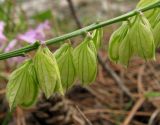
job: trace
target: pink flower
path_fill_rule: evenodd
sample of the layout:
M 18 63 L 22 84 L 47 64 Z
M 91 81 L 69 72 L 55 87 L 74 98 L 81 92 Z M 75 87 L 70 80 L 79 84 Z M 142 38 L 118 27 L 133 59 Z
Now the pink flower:
M 19 43 L 18 45 L 18 40 L 17 39 L 13 39 L 13 40 L 9 42 L 8 46 L 4 49 L 4 52 L 8 52 L 13 50 L 18 47 L 20 47 Z M 7 61 L 9 65 L 12 65 L 10 66 L 17 64 L 15 63 L 20 63 L 26 58 L 24 57 L 12 57 L 14 58 L 9 58 Z
M 7 41 L 7 39 L 5 35 L 3 33 L 5 24 L 3 23 L 5 22 L 0 21 L 0 40 L 1 44 L 2 44 Z
M 4 30 L 4 26 L 5 26 L 4 22 L 0 21 L 0 32 L 3 32 Z
M 4 51 L 7 52 L 13 50 L 17 43 L 17 40 L 15 39 L 11 41 L 5 49 Z
M 28 30 L 26 33 L 22 34 L 21 33 L 18 37 L 19 40 L 23 40 L 24 41 L 32 44 L 33 43 L 37 40 L 44 41 L 46 37 L 45 32 L 45 30 L 49 30 L 50 28 L 49 22 L 47 21 L 46 21 L 43 23 L 38 25 L 37 28 Z

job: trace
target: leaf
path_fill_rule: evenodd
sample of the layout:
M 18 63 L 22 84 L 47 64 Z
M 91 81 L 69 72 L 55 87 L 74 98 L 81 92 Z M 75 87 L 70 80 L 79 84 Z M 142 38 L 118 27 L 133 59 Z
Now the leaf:
M 45 11 L 41 11 L 40 13 L 37 13 L 32 17 L 34 20 L 41 21 L 41 22 L 47 20 L 52 19 L 53 15 L 52 16 L 52 11 L 49 9 Z
M 38 93 L 38 83 L 35 72 L 32 62 L 32 60 L 28 60 L 11 74 L 9 81 L 7 85 L 7 100 L 9 101 L 9 105 L 11 110 L 17 106 L 18 105 L 24 107 L 28 107 L 32 105 L 36 100 Z

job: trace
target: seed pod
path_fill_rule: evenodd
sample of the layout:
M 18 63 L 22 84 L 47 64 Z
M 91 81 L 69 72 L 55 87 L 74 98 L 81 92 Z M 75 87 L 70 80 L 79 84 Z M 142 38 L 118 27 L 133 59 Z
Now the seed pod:
M 94 52 L 95 56 L 97 56 L 97 49 L 96 48 L 93 40 L 92 37 L 88 36 L 87 36 L 84 41 L 85 43 L 85 41 L 89 43 L 88 44 L 92 51 Z
M 53 60 L 56 71 L 57 75 L 57 79 L 56 86 L 54 92 L 57 92 L 63 95 L 64 94 L 63 91 L 61 80 L 60 72 L 58 66 L 56 59 L 53 53 L 46 47 L 45 46 L 44 51 L 45 53 L 49 55 L 52 59 Z
M 160 12 L 160 8 L 154 8 L 154 9 L 144 12 L 145 15 L 149 21 L 153 29 L 155 26 L 160 20 L 157 20 L 157 16 L 158 16 Z M 152 4 L 159 1 L 160 0 L 142 0 L 138 3 L 137 8 L 139 8 L 144 7 L 148 5 Z
M 35 72 L 34 66 L 33 65 L 32 60 L 29 60 L 27 61 L 12 73 L 10 77 L 9 82 L 7 85 L 7 92 L 6 97 L 7 95 L 7 100 L 9 101 L 9 105 L 11 110 L 17 106 L 28 107 L 32 105 L 33 105 L 36 100 L 38 93 L 38 83 L 37 78 Z
M 92 36 L 93 42 L 97 50 L 99 49 L 102 43 L 103 31 L 103 29 L 101 28 L 97 28 L 99 29 L 94 30 L 92 34 Z
M 151 27 L 149 23 L 145 17 L 141 15 L 137 15 L 136 19 L 131 28 L 130 29 L 130 33 L 129 33 L 133 42 L 132 42 L 134 50 L 134 53 L 139 56 L 145 59 L 146 60 L 151 59 L 155 59 L 155 48 L 154 39 Z
M 159 8 L 155 8 L 153 13 L 151 14 L 153 15 L 147 18 L 149 21 L 152 27 L 152 28 L 156 28 L 155 27 L 160 21 L 160 9 Z
M 110 60 L 117 63 L 119 58 L 119 48 L 121 47 L 119 47 L 122 41 L 125 37 L 127 33 L 128 29 L 127 23 L 123 23 L 123 25 L 117 30 L 113 33 L 109 41 L 109 56 Z
M 56 61 L 53 55 L 47 47 L 41 46 L 40 46 L 37 51 L 33 60 L 37 76 L 39 83 L 39 85 L 41 89 L 45 94 L 45 95 L 48 99 L 53 93 L 54 92 L 61 92 L 61 94 L 63 90 L 62 89 L 58 66 Z
M 76 69 L 76 73 L 79 79 L 81 80 L 82 84 L 88 84 L 94 81 L 96 77 L 97 71 L 97 58 L 95 53 L 92 48 L 90 48 L 89 42 L 86 38 L 83 42 L 74 49 L 73 56 L 74 64 Z
M 137 7 L 144 7 L 148 5 L 152 4 L 159 1 L 160 0 L 140 0 L 140 1 L 137 5 Z
M 57 59 L 63 55 L 64 53 L 68 48 L 68 44 L 66 43 L 64 43 L 54 54 L 55 58 Z
M 67 43 L 64 45 L 68 46 L 67 48 L 63 53 L 62 55 L 57 58 L 57 61 L 60 72 L 61 78 L 63 89 L 67 90 L 72 86 L 74 82 L 76 77 L 76 73 L 75 68 L 73 62 L 73 48 Z M 61 49 L 65 46 L 63 45 L 62 44 L 62 48 L 58 49 L 56 52 L 60 50 L 63 50 Z
M 131 38 L 129 33 L 131 32 L 129 31 L 130 29 L 127 31 L 127 33 L 125 37 L 120 44 L 118 52 L 119 53 L 119 57 L 118 62 L 123 65 L 126 66 L 128 66 L 129 62 L 130 59 L 133 54 L 133 47 L 131 42 L 132 42 L 130 38 Z
M 160 47 L 160 21 L 155 27 L 153 30 L 153 32 L 155 43 L 156 48 Z

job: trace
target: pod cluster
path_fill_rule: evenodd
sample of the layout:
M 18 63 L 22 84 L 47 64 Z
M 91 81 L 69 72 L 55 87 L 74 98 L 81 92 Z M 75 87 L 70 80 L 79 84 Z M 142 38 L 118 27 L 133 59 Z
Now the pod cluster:
M 159 36 L 160 30 L 160 8 L 155 8 L 153 9 L 148 11 L 144 13 L 144 14 L 148 20 L 151 25 L 153 34 L 154 36 L 155 44 L 156 48 L 159 48 L 160 46 L 160 34 Z M 139 8 L 144 7 L 150 4 L 152 4 L 159 1 L 160 0 L 142 0 L 138 3 L 137 8 Z
M 95 80 L 97 72 L 97 51 L 100 46 L 101 42 L 102 33 L 102 29 L 98 29 L 94 31 L 92 35 L 87 35 L 83 42 L 75 48 L 73 50 L 73 48 L 70 43 L 66 43 L 61 46 L 55 53 L 53 53 L 44 45 L 39 46 L 39 47 L 33 58 L 28 60 L 11 74 L 9 81 L 7 85 L 7 100 L 9 101 L 9 105 L 11 110 L 18 106 L 26 108 L 32 106 L 35 102 L 37 98 L 40 89 L 45 95 L 48 99 L 53 93 L 57 93 L 63 95 L 74 83 L 76 79 L 79 79 L 83 85 L 85 85 L 91 83 Z M 98 31 L 100 30 L 101 32 Z
M 37 98 L 40 89 L 45 95 L 47 99 L 54 93 L 58 93 L 62 95 L 73 85 L 77 78 L 83 85 L 87 85 L 91 83 L 95 80 L 97 73 L 97 52 L 101 45 L 103 33 L 102 27 L 93 31 L 92 35 L 87 35 L 85 39 L 76 47 L 74 48 L 68 43 L 63 44 L 54 54 L 44 45 L 39 46 L 38 50 L 33 58 L 26 61 L 17 69 L 11 74 L 9 81 L 7 85 L 7 92 L 6 96 L 11 110 L 17 106 L 28 107 L 34 104 Z M 112 35 L 109 42 L 109 56 L 110 60 L 116 63 L 119 63 L 127 67 L 130 59 L 134 56 L 138 56 L 142 58 L 147 61 L 148 60 L 155 59 L 155 49 L 160 46 L 160 8 L 155 8 L 155 9 L 148 11 L 143 14 L 141 12 L 137 12 L 137 15 L 129 19 L 122 24 Z M 160 0 L 142 0 L 138 3 L 137 8 L 143 7 L 158 1 Z
M 160 34 L 159 36 L 160 28 L 160 10 L 159 8 L 155 8 L 155 9 L 149 11 L 144 13 L 144 14 L 140 12 L 137 11 L 137 15 L 135 17 L 129 18 L 129 20 L 123 23 L 120 27 L 120 28 L 115 31 L 112 35 L 109 42 L 109 49 L 108 47 L 109 52 L 109 56 L 110 60 L 116 63 L 119 63 L 125 66 L 128 66 L 129 62 L 129 61 L 132 57 L 133 56 L 138 56 L 146 60 L 147 61 L 148 60 L 155 59 L 155 49 L 159 47 L 160 45 Z M 149 4 L 151 4 L 158 1 L 159 0 L 141 0 L 137 6 L 137 8 L 139 8 L 147 6 Z

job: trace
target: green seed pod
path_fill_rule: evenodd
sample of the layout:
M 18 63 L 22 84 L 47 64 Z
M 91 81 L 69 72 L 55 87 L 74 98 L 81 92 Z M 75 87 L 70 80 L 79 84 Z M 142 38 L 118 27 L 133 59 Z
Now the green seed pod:
M 119 56 L 118 63 L 119 63 L 127 67 L 129 63 L 129 61 L 131 57 L 133 54 L 133 49 L 132 42 L 130 38 L 131 38 L 129 33 L 130 31 L 129 32 L 130 28 L 127 32 L 126 36 L 122 41 L 120 44 L 118 52 L 119 52 Z
M 160 0 L 140 0 L 140 1 L 137 5 L 138 9 L 140 7 L 144 7 L 148 5 L 152 4 L 159 1 Z
M 113 33 L 109 41 L 109 49 L 108 47 L 109 51 L 109 56 L 110 60 L 117 63 L 119 58 L 119 47 L 122 41 L 125 37 L 127 33 L 128 29 L 127 23 L 123 23 L 121 27 Z
M 45 95 L 48 99 L 53 93 L 54 92 L 58 92 L 62 93 L 63 92 L 60 78 L 60 75 L 57 63 L 53 55 L 47 47 L 40 46 L 37 51 L 33 60 L 37 76 L 39 83 L 39 85 L 41 89 L 45 94 Z
M 145 17 L 141 15 L 137 15 L 136 19 L 132 26 L 131 26 L 129 34 L 131 38 L 134 50 L 134 54 L 135 54 L 145 59 L 146 60 L 151 59 L 155 59 L 155 48 L 154 39 L 151 27 L 149 23 Z
M 55 92 L 59 93 L 63 95 L 64 94 L 63 91 L 61 80 L 60 72 L 58 66 L 56 59 L 53 53 L 46 47 L 45 46 L 44 51 L 45 53 L 49 55 L 52 59 L 53 60 L 56 71 L 57 75 L 57 79 L 56 86 L 54 92 Z
M 57 60 L 60 56 L 61 58 L 62 53 L 63 55 L 64 53 L 68 48 L 68 44 L 66 43 L 65 43 L 54 53 L 54 55 Z
M 87 36 L 84 41 L 85 43 L 85 41 L 88 42 L 89 47 L 90 47 L 96 56 L 97 56 L 97 50 L 95 46 L 94 41 L 93 42 L 92 37 L 88 36 Z
M 157 16 L 158 16 L 160 12 L 160 8 L 157 8 L 150 10 L 146 12 L 144 12 L 145 15 L 149 21 L 153 29 L 155 26 L 160 20 L 157 20 Z M 159 1 L 160 0 L 142 0 L 138 3 L 137 8 L 139 8 L 144 7 L 148 5 L 152 4 Z
M 160 21 L 155 27 L 153 30 L 153 32 L 155 43 L 156 48 L 160 47 Z
M 88 84 L 94 81 L 96 77 L 97 71 L 97 59 L 96 55 L 94 51 L 90 46 L 89 44 L 90 40 L 88 42 L 87 37 L 82 43 L 75 48 L 73 52 L 73 56 L 74 64 L 76 69 L 76 73 L 79 79 L 81 80 L 82 84 Z
M 99 29 L 94 30 L 92 34 L 92 36 L 93 42 L 97 50 L 99 49 L 102 43 L 103 31 L 103 29 L 101 28 L 97 28 Z
M 154 9 L 154 12 L 151 14 L 153 15 L 147 18 L 149 21 L 153 29 L 160 21 L 160 9 L 158 8 Z
M 76 77 L 76 73 L 73 61 L 73 49 L 70 44 L 66 43 L 66 46 L 68 46 L 66 50 L 65 50 L 62 55 L 57 58 L 56 57 L 58 65 L 60 72 L 61 78 L 63 89 L 67 90 L 72 86 L 74 82 Z M 65 46 L 63 45 L 62 44 L 62 48 L 58 49 L 56 52 L 60 50 L 63 50 L 61 49 Z
M 38 83 L 37 78 L 35 72 L 34 66 L 33 65 L 32 60 L 29 60 L 27 61 L 12 73 L 10 77 L 9 82 L 7 85 L 7 92 L 6 97 L 7 95 L 7 100 L 9 101 L 9 105 L 11 110 L 17 106 L 28 107 L 32 105 L 33 105 L 36 100 L 38 93 Z

